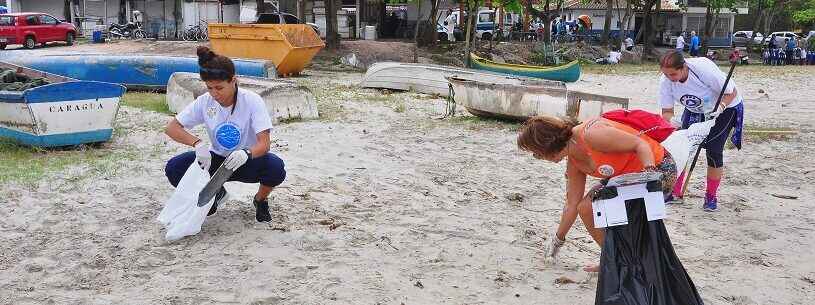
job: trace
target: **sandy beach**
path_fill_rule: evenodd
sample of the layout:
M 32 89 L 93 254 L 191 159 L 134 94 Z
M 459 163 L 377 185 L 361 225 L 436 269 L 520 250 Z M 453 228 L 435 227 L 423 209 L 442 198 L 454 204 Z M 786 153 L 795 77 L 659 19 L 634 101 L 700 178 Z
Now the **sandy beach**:
M 208 218 L 199 234 L 171 243 L 164 240 L 164 232 L 156 217 L 173 191 L 162 170 L 168 158 L 189 149 L 171 141 L 162 131 L 170 116 L 131 107 L 120 108 L 114 139 L 98 148 L 110 153 L 102 163 L 70 165 L 65 171 L 49 173 L 34 183 L 5 182 L 0 188 L 0 304 L 593 304 L 597 279 L 580 268 L 599 259 L 600 250 L 578 222 L 573 226 L 557 265 L 544 265 L 541 248 L 556 227 L 565 197 L 564 165 L 535 160 L 516 148 L 517 124 L 477 119 L 461 108 L 454 118 L 439 119 L 446 107 L 443 99 L 410 92 L 388 92 L 357 88 L 363 73 L 309 70 L 296 81 L 311 88 L 317 98 L 321 119 L 275 125 L 271 150 L 286 162 L 287 180 L 272 193 L 273 223 L 256 223 L 251 200 L 257 185 L 226 183 L 232 198 L 215 216 Z M 696 170 L 686 204 L 669 206 L 665 224 L 678 255 L 707 305 L 815 304 L 815 214 L 808 200 L 815 197 L 815 165 L 811 162 L 815 145 L 815 91 L 810 84 L 814 67 L 777 68 L 748 66 L 738 68 L 734 77 L 745 98 L 747 130 L 790 129 L 799 132 L 783 138 L 747 133 L 744 150 L 725 150 L 726 175 L 719 193 L 719 213 L 702 212 L 703 170 Z M 588 92 L 632 98 L 632 107 L 656 111 L 658 72 L 588 73 L 569 87 Z

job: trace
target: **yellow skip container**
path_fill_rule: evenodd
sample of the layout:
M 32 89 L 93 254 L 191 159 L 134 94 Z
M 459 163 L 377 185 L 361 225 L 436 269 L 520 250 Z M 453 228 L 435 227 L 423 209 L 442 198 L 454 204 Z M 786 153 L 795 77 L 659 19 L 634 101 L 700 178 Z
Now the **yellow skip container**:
M 286 76 L 299 74 L 318 52 L 325 46 L 323 42 L 311 26 L 304 24 L 219 24 L 209 23 L 208 28 L 210 41 L 213 48 L 216 53 L 231 57 L 261 59 L 271 60 L 275 65 L 279 75 Z

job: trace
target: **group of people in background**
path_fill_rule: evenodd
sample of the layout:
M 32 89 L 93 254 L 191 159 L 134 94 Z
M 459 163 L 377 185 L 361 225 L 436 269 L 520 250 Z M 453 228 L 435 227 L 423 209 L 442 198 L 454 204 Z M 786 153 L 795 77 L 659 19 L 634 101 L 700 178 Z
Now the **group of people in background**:
M 767 45 L 762 54 L 763 62 L 766 65 L 815 65 L 815 49 L 806 45 L 810 44 L 800 39 L 785 38 L 783 42 L 777 39 L 776 35 L 772 35 L 769 39 Z
M 700 40 L 695 31 L 691 31 L 690 45 L 688 46 L 689 52 L 692 57 L 698 57 L 698 54 L 701 47 Z M 677 37 L 676 44 L 676 48 L 677 52 L 682 53 L 685 47 L 686 43 L 684 36 L 686 36 L 686 32 L 682 32 L 680 36 Z

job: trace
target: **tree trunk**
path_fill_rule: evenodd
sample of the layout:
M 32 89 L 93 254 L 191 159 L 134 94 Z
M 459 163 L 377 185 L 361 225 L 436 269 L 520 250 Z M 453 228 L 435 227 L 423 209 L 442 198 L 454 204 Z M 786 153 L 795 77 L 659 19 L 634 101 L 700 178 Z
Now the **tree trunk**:
M 429 38 L 429 44 L 435 44 L 437 40 L 436 26 L 438 23 L 438 16 L 439 0 L 431 0 L 431 8 L 430 15 L 428 21 L 429 28 L 428 29 L 429 33 L 427 33 Z
M 472 36 L 474 23 L 476 12 L 472 12 L 476 10 L 471 7 L 473 6 L 468 3 L 467 8 L 468 15 L 467 18 L 466 34 L 465 39 L 465 65 L 467 68 L 471 68 L 471 60 L 470 55 L 471 49 L 471 45 L 473 38 Z
M 626 1 L 625 14 L 620 20 L 621 20 L 620 36 L 619 34 L 618 37 L 619 42 L 620 40 L 621 49 L 623 48 L 621 42 L 625 40 L 625 38 L 629 36 L 628 35 L 630 19 L 633 13 L 631 7 L 630 1 Z
M 435 23 L 438 6 L 438 0 L 431 0 L 431 9 L 429 15 L 426 19 L 418 18 L 416 31 L 414 39 L 417 47 L 421 47 L 433 44 L 436 42 L 438 35 L 436 31 Z M 417 3 L 419 11 L 421 13 L 421 3 L 424 0 L 418 0 Z
M 325 0 L 326 16 L 326 48 L 331 49 L 335 49 L 339 48 L 340 44 L 338 32 L 337 9 L 337 0 Z
M 496 20 L 499 15 L 498 14 L 498 9 L 497 7 L 492 10 L 494 10 L 494 14 L 493 18 L 492 27 L 493 29 L 492 34 L 490 38 L 491 38 L 489 42 L 489 49 L 491 53 L 493 50 L 493 40 L 495 40 L 495 35 L 497 34 L 496 27 Z
M 305 22 L 305 5 L 306 1 L 304 0 L 297 0 L 297 16 L 301 21 Z
M 756 5 L 756 9 L 755 14 L 756 18 L 754 18 L 751 26 L 752 34 L 750 38 L 746 43 L 746 47 L 748 54 L 752 49 L 753 40 L 756 36 L 759 27 L 760 27 L 762 19 L 765 14 L 764 7 L 764 0 L 758 0 Z
M 653 48 L 654 28 L 648 25 L 652 24 L 653 13 L 652 8 L 658 0 L 647 0 L 645 2 L 643 23 L 641 29 L 641 31 L 644 26 L 644 30 L 642 32 L 643 44 L 643 48 L 642 59 L 644 60 L 646 56 L 650 56 L 653 52 Z
M 414 30 L 414 45 L 415 43 L 414 52 L 414 64 L 416 61 L 417 53 L 417 49 L 420 45 L 420 41 L 419 37 L 423 27 L 423 22 L 421 14 L 422 11 L 421 6 L 423 0 L 418 0 L 416 1 L 417 7 L 417 21 Z
M 709 1 L 706 7 L 705 24 L 701 44 L 701 54 L 707 54 L 708 42 L 711 36 L 711 32 L 714 24 L 716 20 L 712 20 L 713 16 L 713 12 L 711 2 L 713 1 Z
M 601 39 L 602 44 L 607 44 L 609 40 L 611 24 L 611 21 L 613 17 L 613 0 L 607 0 L 606 3 L 606 10 L 603 31 Z

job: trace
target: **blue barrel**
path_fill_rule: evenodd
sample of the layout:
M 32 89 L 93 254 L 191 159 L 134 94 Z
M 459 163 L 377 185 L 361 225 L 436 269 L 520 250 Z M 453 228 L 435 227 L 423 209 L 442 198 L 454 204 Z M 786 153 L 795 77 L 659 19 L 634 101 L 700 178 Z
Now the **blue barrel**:
M 92 39 L 94 43 L 103 43 L 104 41 L 101 30 L 94 30 L 92 34 Z

